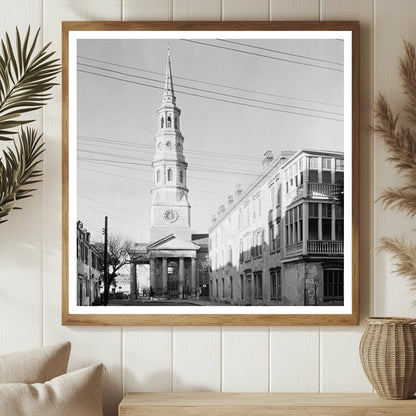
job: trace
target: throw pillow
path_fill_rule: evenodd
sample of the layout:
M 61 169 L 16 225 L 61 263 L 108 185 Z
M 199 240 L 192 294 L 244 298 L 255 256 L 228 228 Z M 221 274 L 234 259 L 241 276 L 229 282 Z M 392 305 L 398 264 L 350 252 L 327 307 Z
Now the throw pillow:
M 102 382 L 103 364 L 88 367 L 71 373 L 65 374 L 43 384 L 39 383 L 33 384 L 14 383 L 0 384 L 0 416 L 32 416 L 36 415 L 49 416 L 103 416 L 102 407 Z
M 43 383 L 67 372 L 67 368 L 71 346 L 70 341 L 49 346 L 28 351 L 23 351 L 0 356 L 0 383 Z

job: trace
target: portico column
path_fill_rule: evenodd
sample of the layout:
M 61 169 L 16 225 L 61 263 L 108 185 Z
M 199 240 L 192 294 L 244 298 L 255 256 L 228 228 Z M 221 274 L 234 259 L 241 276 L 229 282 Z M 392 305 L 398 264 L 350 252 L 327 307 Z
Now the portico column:
M 184 285 L 185 281 L 184 259 L 185 258 L 181 257 L 179 259 L 179 298 L 182 299 L 184 298 Z
M 149 262 L 150 281 L 150 286 L 151 290 L 154 294 L 158 295 L 155 291 L 157 290 L 156 286 L 155 273 L 155 259 L 150 257 Z
M 137 281 L 136 268 L 136 264 L 135 262 L 131 262 L 130 267 L 130 300 L 135 300 L 137 297 Z
M 162 289 L 163 297 L 167 298 L 168 292 L 168 287 L 167 289 L 168 284 L 167 279 L 168 281 L 167 259 L 166 256 L 165 258 L 164 256 L 162 259 Z
M 196 260 L 195 258 L 191 258 L 191 295 L 192 297 L 196 297 L 197 291 L 198 290 L 196 282 Z

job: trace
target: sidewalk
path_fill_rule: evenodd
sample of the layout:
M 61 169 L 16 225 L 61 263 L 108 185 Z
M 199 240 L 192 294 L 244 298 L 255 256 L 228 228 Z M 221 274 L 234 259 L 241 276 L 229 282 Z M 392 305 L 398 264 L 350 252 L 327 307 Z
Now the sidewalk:
M 136 300 L 122 299 L 109 299 L 109 306 L 232 306 L 229 304 L 221 303 L 212 301 L 206 298 L 194 299 L 191 298 L 187 299 L 172 299 L 168 300 L 161 298 L 141 298 Z

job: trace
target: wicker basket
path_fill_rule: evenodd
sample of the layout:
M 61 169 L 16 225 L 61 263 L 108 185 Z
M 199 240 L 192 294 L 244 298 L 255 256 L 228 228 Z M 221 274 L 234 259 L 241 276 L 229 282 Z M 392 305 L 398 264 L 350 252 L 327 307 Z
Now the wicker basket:
M 389 399 L 408 399 L 413 397 L 416 391 L 416 320 L 404 318 L 379 318 L 371 317 L 366 319 L 366 328 L 360 343 L 360 356 L 362 365 L 367 376 L 374 388 L 381 397 Z

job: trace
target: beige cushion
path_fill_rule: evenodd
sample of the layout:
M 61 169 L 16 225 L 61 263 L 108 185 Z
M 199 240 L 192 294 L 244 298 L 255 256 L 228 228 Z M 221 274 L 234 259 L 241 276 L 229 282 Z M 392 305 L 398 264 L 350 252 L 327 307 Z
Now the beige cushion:
M 0 416 L 97 416 L 103 416 L 102 407 L 102 382 L 103 364 L 92 366 L 60 376 L 43 384 L 39 383 L 33 384 L 14 383 L 0 384 Z
M 65 342 L 49 346 L 28 351 L 18 352 L 0 356 L 0 383 L 43 383 L 67 372 L 67 368 L 71 346 L 70 342 Z

